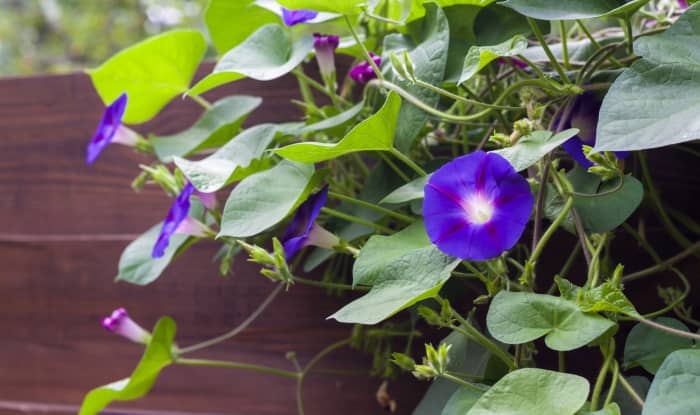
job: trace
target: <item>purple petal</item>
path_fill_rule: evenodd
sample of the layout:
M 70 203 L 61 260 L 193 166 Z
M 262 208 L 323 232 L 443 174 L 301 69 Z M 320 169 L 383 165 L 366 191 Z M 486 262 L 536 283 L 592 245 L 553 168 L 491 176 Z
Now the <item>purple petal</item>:
M 300 250 L 305 246 L 314 223 L 319 214 L 321 209 L 326 204 L 328 193 L 328 187 L 327 185 L 318 192 L 312 195 L 303 203 L 299 207 L 295 213 L 282 239 L 285 255 L 288 261 Z
M 361 84 L 365 84 L 371 80 L 377 77 L 371 64 L 367 60 L 353 67 L 350 72 L 350 77 L 358 83 Z M 380 56 L 370 52 L 370 55 L 372 59 L 377 66 L 380 66 L 382 61 Z
M 533 205 L 533 198 L 527 181 L 517 173 L 507 160 L 496 154 L 478 151 L 458 158 L 446 164 L 434 173 L 426 185 L 423 212 L 427 232 L 432 242 L 442 251 L 449 255 L 469 260 L 487 260 L 498 256 L 515 245 L 520 238 L 529 220 Z
M 334 35 L 322 35 L 318 33 L 314 33 L 314 39 L 315 37 L 314 46 L 317 60 L 321 74 L 326 78 L 331 76 L 335 71 L 335 51 L 339 44 L 339 37 Z
M 317 17 L 318 13 L 314 11 L 310 10 L 290 10 L 282 7 L 282 17 L 284 22 L 286 26 L 290 27 L 295 25 L 309 21 Z
M 190 183 L 187 184 L 175 200 L 166 217 L 156 242 L 153 248 L 152 255 L 153 258 L 159 258 L 163 257 L 168 246 L 171 238 L 176 232 L 181 223 L 187 218 L 190 207 L 190 197 L 194 191 L 194 186 Z
M 128 99 L 126 93 L 122 93 L 113 103 L 106 107 L 101 120 L 91 140 L 88 145 L 86 155 L 86 164 L 90 165 L 93 164 L 103 150 L 110 144 L 122 122 L 123 115 L 124 115 Z
M 678 3 L 681 10 L 684 10 L 688 8 L 689 6 L 687 0 L 678 0 Z

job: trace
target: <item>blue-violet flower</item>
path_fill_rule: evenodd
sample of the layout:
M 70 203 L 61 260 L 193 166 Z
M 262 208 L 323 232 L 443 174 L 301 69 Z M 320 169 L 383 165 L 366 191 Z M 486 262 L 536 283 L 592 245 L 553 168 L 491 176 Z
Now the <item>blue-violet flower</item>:
M 334 35 L 322 35 L 318 33 L 314 33 L 314 46 L 316 54 L 316 58 L 319 66 L 320 72 L 324 79 L 331 79 L 331 78 L 335 72 L 335 61 L 334 54 L 339 45 L 339 37 Z
M 130 318 L 125 308 L 120 308 L 113 311 L 111 315 L 102 319 L 102 325 L 106 330 L 122 336 L 134 342 L 144 344 L 148 343 L 151 337 L 150 333 L 144 329 Z
M 577 97 L 573 105 L 569 118 L 565 120 L 564 129 L 573 128 L 579 129 L 578 135 L 573 137 L 564 143 L 562 146 L 572 157 L 577 162 L 584 167 L 589 168 L 595 164 L 585 157 L 583 150 L 583 145 L 594 146 L 596 141 L 596 131 L 601 103 L 594 92 L 588 91 Z M 614 152 L 619 159 L 623 159 L 628 156 L 629 152 Z
M 105 108 L 103 115 L 93 136 L 87 147 L 86 156 L 86 164 L 91 165 L 98 158 L 100 154 L 109 144 L 113 142 L 129 146 L 135 146 L 139 139 L 138 134 L 123 125 L 122 120 L 125 112 L 128 99 L 126 93 L 122 93 L 115 101 Z
M 282 239 L 286 260 L 290 261 L 293 256 L 303 248 L 310 245 L 316 246 L 328 249 L 332 249 L 340 244 L 340 239 L 335 235 L 316 223 L 315 221 L 327 200 L 328 194 L 328 186 L 326 186 L 318 192 L 312 195 L 303 203 L 299 207 L 295 213 Z
M 286 26 L 290 27 L 300 23 L 304 23 L 313 19 L 317 17 L 318 13 L 314 11 L 310 10 L 290 10 L 282 7 L 282 17 L 284 22 Z
M 516 172 L 510 163 L 498 154 L 477 151 L 457 158 L 438 169 L 430 178 L 425 187 L 425 196 L 423 206 L 426 230 L 431 241 L 444 253 L 463 259 L 480 261 L 497 257 L 515 245 L 523 233 L 533 208 L 533 197 L 527 180 Z
M 377 76 L 371 64 L 367 60 L 353 67 L 350 72 L 350 77 L 358 83 L 361 84 L 365 84 L 371 80 L 376 78 Z M 381 57 L 371 52 L 370 51 L 370 55 L 375 64 L 379 67 L 382 61 Z

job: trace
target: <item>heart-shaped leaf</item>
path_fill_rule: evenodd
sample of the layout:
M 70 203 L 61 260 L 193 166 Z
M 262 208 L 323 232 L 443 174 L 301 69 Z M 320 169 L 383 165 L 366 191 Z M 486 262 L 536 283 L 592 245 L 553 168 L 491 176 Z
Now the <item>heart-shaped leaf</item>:
M 264 24 L 277 23 L 281 20 L 277 14 L 255 4 L 256 0 L 210 0 L 204 15 L 206 25 L 213 43 L 218 52 L 222 54 L 237 46 Z
M 293 10 L 305 9 L 309 10 L 320 11 L 335 13 L 349 15 L 359 14 L 362 10 L 362 7 L 369 4 L 369 0 L 335 0 L 331 1 L 325 0 L 278 0 L 278 3 L 287 8 Z
M 380 201 L 380 204 L 400 204 L 424 198 L 424 187 L 431 176 L 423 176 L 404 185 L 395 190 Z
M 586 410 L 578 412 L 577 415 L 622 415 L 620 407 L 615 403 L 611 403 L 604 408 L 596 411 L 592 412 Z
M 465 58 L 463 68 L 458 83 L 458 85 L 463 83 L 470 79 L 494 60 L 500 57 L 508 57 L 520 54 L 528 47 L 528 40 L 522 35 L 516 35 L 510 39 L 496 45 L 488 46 L 475 46 L 470 48 Z
M 675 351 L 693 347 L 693 340 L 664 332 L 639 322 L 630 332 L 625 343 L 624 360 L 624 366 L 628 368 L 640 366 L 652 374 L 656 373 L 659 368 L 668 355 Z M 672 328 L 688 332 L 688 327 L 682 322 L 675 319 L 664 317 L 660 317 L 655 320 L 659 323 Z
M 509 292 L 503 291 L 494 298 L 489 308 L 487 316 L 487 327 L 494 338 L 506 344 L 522 344 L 545 336 L 545 343 L 549 348 L 559 351 L 570 351 L 584 346 L 594 341 L 615 327 L 615 323 L 598 315 L 583 313 L 575 303 L 561 298 L 548 295 L 522 292 Z
M 243 42 L 225 54 L 216 65 L 213 72 L 197 83 L 187 94 L 192 95 L 198 95 L 224 84 L 232 82 L 248 77 L 258 80 L 266 81 L 278 78 L 288 73 L 298 66 L 312 49 L 314 41 L 312 36 L 304 36 L 292 43 L 286 32 L 277 24 L 268 24 L 258 29 Z
M 85 397 L 80 408 L 79 415 L 96 415 L 114 401 L 122 401 L 133 400 L 143 397 L 153 386 L 161 370 L 173 362 L 171 353 L 176 330 L 176 324 L 170 317 L 163 317 L 157 323 L 153 331 L 151 339 L 138 365 L 130 377 L 91 390 Z
M 536 131 L 529 135 L 522 138 L 513 146 L 493 151 L 503 157 L 511 163 L 516 171 L 521 171 L 526 169 L 534 164 L 547 154 L 552 151 L 572 137 L 579 133 L 579 129 L 569 129 L 554 135 L 548 131 Z
M 447 402 L 444 407 L 441 414 L 444 415 L 464 415 L 471 409 L 483 394 L 473 389 L 463 387 L 456 390 Z
M 235 135 L 248 114 L 258 107 L 262 102 L 262 98 L 249 96 L 232 96 L 217 101 L 210 109 L 206 110 L 196 123 L 188 129 L 172 135 L 164 136 L 152 136 L 150 140 L 159 159 L 166 162 L 170 162 L 174 156 L 185 156 L 202 149 L 223 145 Z
M 501 4 L 513 9 L 526 16 L 543 20 L 565 20 L 584 19 L 605 16 L 621 17 L 630 15 L 650 1 L 648 0 L 587 0 L 583 1 L 577 0 L 507 0 Z
M 110 104 L 123 93 L 127 92 L 128 102 L 123 121 L 127 123 L 142 123 L 151 119 L 173 98 L 187 91 L 206 50 L 206 42 L 201 32 L 190 30 L 176 30 L 157 35 L 121 51 L 97 68 L 87 71 L 100 97 L 105 104 Z
M 641 415 L 697 415 L 700 407 L 700 361 L 700 350 L 680 350 L 669 355 L 664 361 L 653 380 Z

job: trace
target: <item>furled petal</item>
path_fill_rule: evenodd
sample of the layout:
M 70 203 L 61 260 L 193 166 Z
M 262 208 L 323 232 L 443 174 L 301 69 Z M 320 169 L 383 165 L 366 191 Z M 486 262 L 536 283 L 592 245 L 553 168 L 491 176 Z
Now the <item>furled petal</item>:
M 87 147 L 86 158 L 86 162 L 89 166 L 97 159 L 100 154 L 112 141 L 122 123 L 122 119 L 127 105 L 127 94 L 123 93 L 111 104 L 105 108 L 103 115 L 93 136 Z
M 678 3 L 681 10 L 684 10 L 688 8 L 689 6 L 687 0 L 678 0 Z
M 497 257 L 515 245 L 520 238 L 530 217 L 533 207 L 533 198 L 527 181 L 517 173 L 507 160 L 496 154 L 478 151 L 458 158 L 444 165 L 433 174 L 425 186 L 425 196 L 423 206 L 426 230 L 432 242 L 446 254 L 469 260 L 485 260 Z
M 190 197 L 194 191 L 194 187 L 191 183 L 187 183 L 184 188 L 175 200 L 166 217 L 152 252 L 152 258 L 159 258 L 163 256 L 169 244 L 170 239 L 177 231 L 182 222 L 187 218 L 190 207 Z
M 303 203 L 299 207 L 295 213 L 282 239 L 285 255 L 288 261 L 299 251 L 308 244 L 309 235 L 319 214 L 321 209 L 326 204 L 328 193 L 328 186 L 326 186 L 318 192 L 312 195 Z
M 102 323 L 103 328 L 106 330 L 122 336 L 134 342 L 145 344 L 150 340 L 151 335 L 128 316 L 127 310 L 123 308 L 115 309 L 110 316 L 103 318 Z
M 339 43 L 339 37 L 334 35 L 322 35 L 318 33 L 314 33 L 314 39 L 315 37 L 314 46 L 317 60 L 321 74 L 325 78 L 330 77 L 335 71 L 335 62 L 334 55 Z
M 350 77 L 358 83 L 361 84 L 365 84 L 371 80 L 377 77 L 370 63 L 366 61 L 352 67 L 350 73 Z M 380 66 L 382 61 L 380 56 L 370 52 L 372 59 L 377 66 Z
M 290 27 L 300 23 L 304 23 L 313 19 L 319 14 L 315 11 L 309 10 L 290 10 L 282 7 L 282 17 L 285 25 Z

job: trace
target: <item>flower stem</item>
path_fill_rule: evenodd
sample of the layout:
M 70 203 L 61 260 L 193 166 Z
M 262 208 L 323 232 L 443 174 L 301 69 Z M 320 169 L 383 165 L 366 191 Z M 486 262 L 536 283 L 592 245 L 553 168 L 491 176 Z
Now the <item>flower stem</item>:
M 302 79 L 308 85 L 333 99 L 335 98 L 344 104 L 350 104 L 347 100 L 339 96 L 332 91 L 328 89 L 323 85 L 307 75 L 303 71 L 296 67 L 292 72 L 298 79 Z
M 300 284 L 314 287 L 323 288 L 345 290 L 352 291 L 350 290 L 361 291 L 368 291 L 370 287 L 360 286 L 353 286 L 346 284 L 325 282 L 307 279 L 301 277 L 293 276 L 293 281 Z
M 462 386 L 470 389 L 480 393 L 485 393 L 486 389 L 478 386 L 470 382 L 468 382 L 454 375 L 449 372 L 446 372 L 438 376 L 440 377 Z
M 417 80 L 412 81 L 417 85 L 426 89 L 428 89 L 453 100 L 492 109 L 497 110 L 511 110 L 518 111 L 523 109 L 520 107 L 508 106 L 494 105 L 486 103 L 476 100 L 469 99 L 453 93 L 444 89 L 433 85 L 424 81 L 416 79 Z
M 216 367 L 221 368 L 239 369 L 274 375 L 294 379 L 299 379 L 300 374 L 296 372 L 263 366 L 237 362 L 213 360 L 197 359 L 175 359 L 176 364 L 191 366 Z
M 372 203 L 348 196 L 330 191 L 329 196 L 336 199 L 344 201 L 376 211 L 384 214 L 391 217 L 402 221 L 408 223 L 412 223 L 416 220 L 409 216 L 401 214 Z
M 571 70 L 570 66 L 568 46 L 568 34 L 566 30 L 565 22 L 562 20 L 559 21 L 559 26 L 561 37 L 563 57 L 564 61 L 564 65 L 567 70 Z
M 618 379 L 620 383 L 623 387 L 637 404 L 641 408 L 643 408 L 645 403 L 644 399 L 638 394 L 634 388 L 621 373 L 618 373 Z
M 212 108 L 212 104 L 204 98 L 199 95 L 193 94 L 188 94 L 187 96 L 204 108 L 206 110 L 208 110 Z
M 384 233 L 390 234 L 394 231 L 382 225 L 345 213 L 330 208 L 324 207 L 320 210 L 327 214 L 344 220 L 373 228 L 380 231 Z
M 571 82 L 568 78 L 565 72 L 559 63 L 549 47 L 536 21 L 529 17 L 527 19 L 530 26 L 534 34 L 540 43 L 545 53 L 548 57 L 553 67 L 559 75 L 564 83 L 571 84 Z
M 611 364 L 614 359 L 614 353 L 615 345 L 614 340 L 610 340 L 609 344 L 606 351 L 603 351 L 604 361 L 597 377 L 591 397 L 590 412 L 596 412 L 601 392 Z
M 359 38 L 348 16 L 344 14 L 345 21 L 353 37 L 357 44 L 360 48 L 367 61 L 373 69 L 378 79 L 383 80 L 384 78 L 382 73 L 380 69 L 374 61 L 374 60 L 369 53 L 364 44 Z
M 401 152 L 395 148 L 393 148 L 389 151 L 392 155 L 400 160 L 417 173 L 421 176 L 427 176 L 428 174 L 419 166 L 408 157 Z
M 526 270 L 528 269 L 532 270 L 533 268 L 548 242 L 559 227 L 564 221 L 573 207 L 574 199 L 572 196 L 568 196 L 565 204 L 558 216 L 547 229 L 540 239 L 528 260 L 529 268 L 526 265 Z M 524 281 L 530 281 L 530 276 L 524 274 Z
M 511 371 L 517 369 L 513 356 L 509 353 L 503 350 L 490 339 L 484 335 L 459 314 L 456 310 L 452 309 L 452 314 L 462 326 L 453 326 L 452 328 L 460 332 L 468 338 L 476 342 L 491 352 L 495 356 L 504 362 Z
M 700 335 L 685 331 L 666 326 L 662 324 L 656 322 L 645 318 L 641 316 L 634 318 L 641 323 L 649 326 L 656 329 L 676 336 L 695 340 L 696 341 L 700 340 Z

